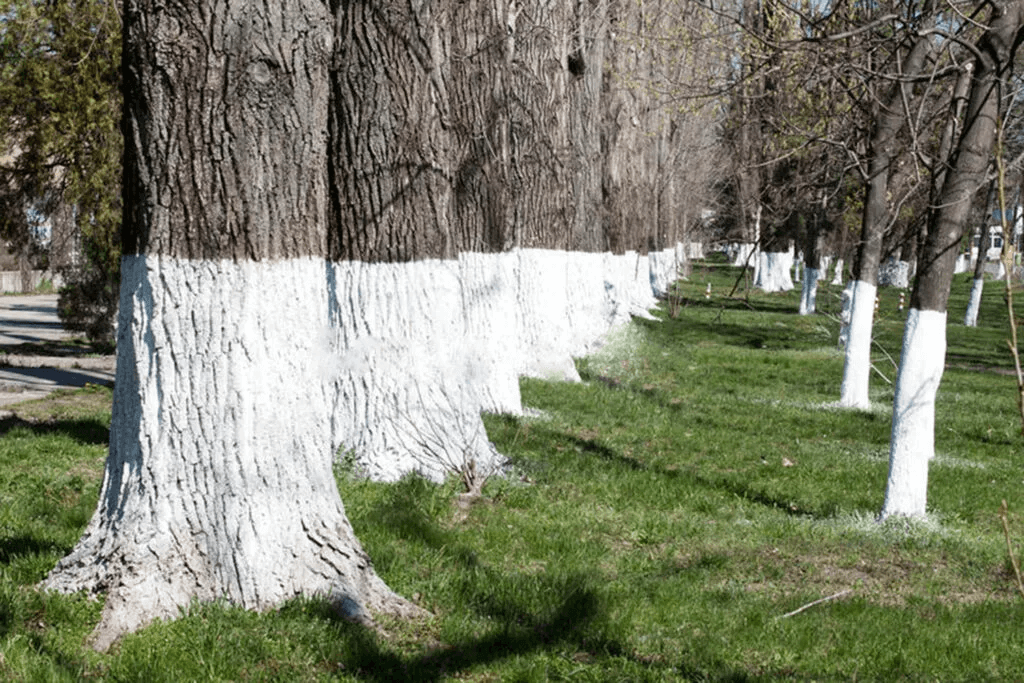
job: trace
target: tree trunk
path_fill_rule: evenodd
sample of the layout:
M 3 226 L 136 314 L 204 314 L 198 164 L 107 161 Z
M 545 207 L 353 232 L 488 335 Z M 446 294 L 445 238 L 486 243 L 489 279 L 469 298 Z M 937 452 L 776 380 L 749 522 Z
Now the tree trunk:
M 330 109 L 330 158 L 331 202 L 329 242 L 331 258 L 344 261 L 401 262 L 425 258 L 453 258 L 461 248 L 481 249 L 474 236 L 454 235 L 451 223 L 452 170 L 449 102 L 447 98 L 450 44 L 447 30 L 446 3 L 348 2 L 333 0 L 335 60 L 339 67 L 331 71 L 332 105 Z
M 791 275 L 794 258 L 793 247 L 784 252 L 764 251 L 760 253 L 759 265 L 755 272 L 755 286 L 766 292 L 780 292 L 791 291 L 794 287 Z
M 955 162 L 948 172 L 939 203 L 930 216 L 928 235 L 919 256 L 918 275 L 912 295 L 894 398 L 889 475 L 880 518 L 896 515 L 919 516 L 926 514 L 928 460 L 934 456 L 934 401 L 944 367 L 946 308 L 956 259 L 972 200 L 984 179 L 995 141 L 1002 89 L 1024 21 L 1024 1 L 1014 1 L 994 6 L 990 27 L 979 42 L 964 128 L 955 150 Z
M 843 286 L 843 276 L 844 258 L 838 257 L 835 262 L 832 281 L 830 281 L 830 285 Z
M 80 542 L 49 574 L 43 586 L 62 591 L 107 592 L 107 601 L 93 640 L 98 648 L 155 619 L 175 617 L 194 600 L 225 599 L 247 608 L 266 609 L 299 594 L 330 596 L 346 616 L 363 620 L 374 610 L 410 613 L 416 609 L 392 593 L 375 574 L 350 527 L 332 475 L 328 390 L 322 362 L 331 355 L 326 277 L 328 64 L 331 58 L 331 19 L 320 1 L 288 0 L 270 7 L 232 1 L 214 8 L 199 2 L 170 6 L 145 0 L 129 0 L 125 15 L 126 156 L 122 278 L 117 373 L 109 454 L 98 507 Z
M 799 315 L 808 315 L 816 313 L 816 298 L 818 282 L 820 278 L 820 273 L 819 269 L 805 266 L 799 310 Z
M 891 166 L 896 155 L 897 136 L 906 123 L 905 98 L 909 97 L 907 83 L 896 82 L 877 113 L 869 151 L 868 176 L 866 180 L 862 232 L 854 266 L 850 324 L 845 352 L 843 377 L 839 405 L 859 409 L 870 408 L 869 394 L 871 337 L 883 238 L 890 219 L 888 192 Z M 901 69 L 901 74 L 912 77 L 920 73 L 931 50 L 931 43 L 928 37 L 916 37 Z
M 991 215 L 993 206 L 995 190 L 995 181 L 991 181 L 989 186 L 980 233 L 980 237 L 978 249 L 978 256 L 976 260 L 968 305 L 965 314 L 964 325 L 968 327 L 976 327 L 984 285 L 984 276 L 987 251 L 991 243 L 990 230 Z
M 825 207 L 823 202 L 821 213 L 812 217 L 811 224 L 807 229 L 804 246 L 804 274 L 799 311 L 799 315 L 808 315 L 816 312 L 816 298 L 818 282 L 823 272 L 821 250 L 821 226 L 824 219 L 824 211 Z
M 965 327 L 976 327 L 984 286 L 984 275 L 979 276 L 975 275 L 972 281 L 972 286 L 970 291 L 968 305 L 965 312 L 964 323 Z
M 337 263 L 331 264 L 331 315 L 341 356 L 333 392 L 334 445 L 354 452 L 360 468 L 376 479 L 392 480 L 414 470 L 434 480 L 473 472 L 480 483 L 504 461 L 487 440 L 480 411 L 520 412 L 519 373 L 579 379 L 570 354 L 578 348 L 567 324 L 574 306 L 589 299 L 588 293 L 569 300 L 570 281 L 577 278 L 566 249 L 596 243 L 593 228 L 574 224 L 573 206 L 592 207 L 592 195 L 568 201 L 569 191 L 600 192 L 591 158 L 601 150 L 591 137 L 595 113 L 570 108 L 600 104 L 604 41 L 584 39 L 590 31 L 606 30 L 556 4 L 471 1 L 410 6 L 403 3 L 335 3 L 340 66 L 332 82 L 339 106 L 332 120 L 331 168 L 342 189 L 331 209 Z M 607 331 L 609 315 L 593 310 L 597 318 L 577 326 L 599 335 Z M 437 237 L 411 241 L 410 235 L 423 230 Z M 607 296 L 604 280 L 587 284 Z

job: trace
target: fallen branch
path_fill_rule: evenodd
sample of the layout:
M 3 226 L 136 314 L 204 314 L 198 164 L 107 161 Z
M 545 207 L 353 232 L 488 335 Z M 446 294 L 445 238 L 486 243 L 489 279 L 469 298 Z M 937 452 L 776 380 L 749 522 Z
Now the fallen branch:
M 797 609 L 777 617 L 777 619 L 784 619 L 798 614 L 816 605 L 842 597 L 848 594 L 852 593 L 852 589 L 847 589 L 831 595 L 814 601 L 801 606 Z

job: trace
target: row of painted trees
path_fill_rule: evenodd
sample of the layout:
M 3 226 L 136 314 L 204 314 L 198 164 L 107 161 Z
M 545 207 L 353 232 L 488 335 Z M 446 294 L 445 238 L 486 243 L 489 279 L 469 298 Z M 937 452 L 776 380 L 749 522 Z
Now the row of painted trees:
M 994 175 L 993 152 L 997 138 L 1020 145 L 1012 129 L 1019 90 L 1011 87 L 1013 61 L 1022 28 L 1021 3 L 891 3 L 794 6 L 749 0 L 738 20 L 745 28 L 751 50 L 736 57 L 746 65 L 738 103 L 744 114 L 733 118 L 732 144 L 739 157 L 737 195 L 748 223 L 747 237 L 770 252 L 782 251 L 794 237 L 804 239 L 809 285 L 815 280 L 820 238 L 827 232 L 843 234 L 845 226 L 828 215 L 845 211 L 862 217 L 855 246 L 850 315 L 840 406 L 869 409 L 871 329 L 884 241 L 902 244 L 905 260 L 915 261 L 916 271 L 894 401 L 889 478 L 881 516 L 925 514 L 928 460 L 933 456 L 934 401 L 944 365 L 946 306 L 955 265 L 974 204 L 988 211 L 980 197 Z M 850 193 L 850 175 L 860 178 L 862 190 Z M 773 268 L 772 252 L 761 258 L 762 270 Z M 771 289 L 773 282 L 762 274 L 762 285 Z M 809 103 L 806 92 L 819 96 Z
M 46 579 L 52 589 L 104 591 L 108 597 L 95 644 L 101 646 L 156 617 L 173 617 L 193 599 L 225 598 L 247 607 L 266 608 L 299 593 L 329 595 L 354 619 L 376 610 L 413 611 L 377 578 L 349 526 L 332 477 L 333 459 L 344 448 L 372 475 L 388 478 L 416 469 L 431 477 L 459 473 L 471 488 L 501 464 L 480 424 L 480 410 L 520 411 L 517 376 L 527 373 L 574 377 L 572 360 L 613 326 L 646 309 L 677 272 L 684 225 L 696 212 L 689 172 L 708 161 L 711 127 L 700 120 L 700 108 L 672 106 L 658 88 L 705 58 L 685 39 L 670 47 L 651 39 L 671 17 L 653 2 L 338 2 L 291 0 L 265 6 L 241 1 L 168 3 L 130 0 L 124 10 L 125 175 L 118 360 L 110 450 L 98 508 L 80 543 Z
M 110 450 L 99 506 L 81 541 L 47 578 L 49 588 L 107 592 L 98 646 L 157 617 L 172 617 L 192 599 L 226 599 L 260 609 L 300 593 L 327 593 L 354 619 L 376 610 L 416 611 L 379 581 L 348 525 L 330 470 L 338 448 L 347 448 L 370 473 L 388 478 L 416 468 L 434 477 L 457 472 L 472 486 L 501 463 L 480 427 L 480 410 L 520 410 L 516 377 L 524 373 L 573 376 L 571 356 L 583 352 L 609 328 L 646 308 L 679 267 L 675 246 L 702 205 L 687 182 L 706 155 L 709 125 L 683 86 L 699 75 L 711 87 L 739 63 L 756 65 L 733 80 L 752 107 L 732 134 L 738 151 L 754 151 L 735 192 L 752 222 L 773 211 L 773 226 L 789 225 L 783 184 L 813 176 L 814 160 L 786 126 L 807 123 L 814 100 L 805 98 L 782 119 L 767 116 L 788 100 L 776 44 L 805 42 L 808 30 L 750 1 L 739 19 L 757 24 L 739 60 L 716 12 L 696 11 L 681 23 L 686 6 L 677 2 L 420 0 L 361 2 L 286 0 L 271 7 L 233 0 L 214 3 L 129 0 L 124 9 L 125 182 L 118 369 Z M 999 99 L 992 89 L 1003 83 L 1021 25 L 1019 1 L 995 6 L 993 23 L 974 49 L 967 115 L 923 245 L 896 399 L 891 476 L 884 514 L 922 514 L 934 399 L 943 354 L 918 340 L 942 338 L 946 295 L 968 203 L 989 158 Z M 827 205 L 819 185 L 807 180 L 804 206 Z M 913 76 L 897 75 L 892 102 L 911 85 Z M 836 82 L 817 79 L 814 92 L 826 93 Z M 867 156 L 884 162 L 878 143 Z

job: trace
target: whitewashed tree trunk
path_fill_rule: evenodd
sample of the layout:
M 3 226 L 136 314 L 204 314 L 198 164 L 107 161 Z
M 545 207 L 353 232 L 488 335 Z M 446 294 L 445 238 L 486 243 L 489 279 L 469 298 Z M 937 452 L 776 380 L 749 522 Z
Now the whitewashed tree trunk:
M 365 621 L 373 610 L 409 615 L 418 610 L 391 592 L 375 574 L 347 520 L 332 473 L 329 388 L 337 351 L 330 325 L 327 275 L 327 134 L 331 24 L 325 5 L 315 0 L 290 0 L 259 6 L 243 2 L 166 4 L 129 0 L 125 14 L 125 201 L 118 357 L 110 447 L 98 506 L 81 540 L 47 577 L 44 588 L 107 594 L 93 643 L 102 650 L 123 634 L 155 619 L 174 618 L 194 600 L 224 599 L 246 608 L 268 609 L 293 596 L 324 594 L 348 617 Z
M 754 250 L 752 256 L 754 270 L 752 279 L 755 284 L 761 281 L 762 259 L 761 232 L 761 225 L 762 207 L 758 206 L 755 212 L 754 221 L 755 230 L 754 239 Z
M 954 273 L 957 274 L 966 272 L 972 269 L 974 265 L 972 254 L 964 253 L 958 256 L 954 268 Z
M 580 378 L 570 353 L 572 346 L 567 325 L 569 314 L 568 292 L 569 264 L 567 253 L 551 250 L 531 250 L 519 251 L 520 262 L 517 287 L 516 325 L 520 333 L 524 362 L 519 372 L 528 376 L 579 382 Z
M 869 384 L 871 365 L 871 350 L 874 309 L 877 287 L 871 283 L 855 280 L 852 284 L 852 293 L 849 328 L 845 350 L 844 372 L 841 388 L 840 406 L 859 409 L 870 409 Z
M 943 372 L 946 343 L 947 308 L 958 246 L 963 236 L 974 196 L 985 180 L 997 136 L 997 126 L 1000 116 L 1000 95 L 1006 83 L 1024 21 L 1024 2 L 1016 0 L 993 8 L 988 29 L 976 44 L 973 74 L 962 132 L 954 150 L 934 211 L 930 212 L 928 229 L 919 259 L 921 269 L 916 279 L 905 330 L 898 381 L 895 389 L 889 471 L 885 500 L 879 517 L 926 515 L 928 462 L 934 454 L 935 398 Z
M 668 294 L 671 286 L 678 278 L 679 271 L 685 264 L 678 260 L 678 255 L 683 251 L 680 244 L 675 247 L 665 249 L 661 251 L 653 251 L 648 254 L 650 269 L 650 282 L 654 295 L 662 298 Z
M 830 283 L 831 285 L 842 286 L 843 282 L 843 274 L 844 260 L 841 258 L 837 258 L 835 264 L 833 277 Z
M 506 366 L 495 363 L 497 339 L 476 336 L 472 343 L 468 341 L 464 308 L 468 303 L 477 333 L 515 311 L 501 283 L 489 298 L 479 287 L 463 288 L 459 261 L 426 260 L 398 264 L 349 262 L 332 264 L 331 310 L 339 354 L 330 375 L 337 378 L 333 396 L 334 446 L 352 452 L 362 472 L 376 480 L 393 481 L 413 471 L 435 481 L 473 471 L 484 477 L 496 471 L 503 460 L 488 440 L 479 413 L 486 407 L 500 407 L 518 413 L 518 390 L 514 389 L 516 356 L 508 357 Z M 489 255 L 487 270 L 496 278 L 502 278 L 498 255 Z M 484 386 L 495 390 L 491 395 L 481 392 Z M 504 328 L 515 333 L 514 322 Z
M 894 401 L 888 477 L 884 503 L 880 515 L 881 520 L 895 515 L 906 516 L 924 516 L 926 512 L 928 469 L 929 460 L 934 457 L 935 398 L 943 374 L 946 343 L 946 313 L 911 308 L 907 319 Z
M 332 419 L 334 449 L 353 454 L 361 472 L 376 480 L 392 481 L 415 471 L 435 481 L 472 472 L 482 478 L 498 470 L 505 460 L 488 441 L 480 416 L 481 411 L 522 412 L 517 382 L 520 375 L 579 381 L 573 359 L 593 349 L 606 333 L 655 305 L 647 257 L 531 249 L 499 254 L 464 254 L 456 261 L 433 259 L 400 264 L 344 262 L 331 265 L 331 317 L 336 359 L 325 364 L 325 372 L 334 379 Z
M 791 291 L 794 287 L 791 275 L 791 271 L 793 263 L 793 253 L 791 248 L 788 252 L 774 252 L 764 251 L 760 253 L 759 266 L 754 285 L 766 292 L 776 292 Z
M 984 277 L 977 277 L 973 279 L 969 298 L 969 302 L 965 314 L 964 325 L 968 327 L 976 327 L 984 285 Z
M 816 301 L 817 287 L 820 274 L 818 269 L 810 268 L 806 268 L 805 273 L 799 310 L 799 315 L 806 315 L 816 313 Z
M 756 251 L 756 244 L 752 243 L 739 243 L 734 245 L 733 256 L 731 260 L 731 265 L 738 267 L 752 267 L 756 268 L 757 264 Z
M 128 256 L 123 259 L 117 370 L 109 456 L 97 511 L 74 551 L 57 565 L 43 586 L 63 592 L 105 590 L 107 599 L 94 644 L 103 650 L 119 636 L 156 619 L 173 618 L 194 599 L 206 601 L 222 598 L 251 609 L 267 609 L 299 594 L 334 596 L 355 610 L 393 610 L 401 603 L 374 573 L 347 520 L 332 474 L 327 383 L 335 350 L 329 333 L 323 259 L 310 258 L 272 263 L 191 260 L 152 256 Z
M 844 288 L 841 297 L 840 326 L 837 346 L 840 348 L 845 348 L 849 341 L 849 334 L 850 322 L 852 314 L 852 302 L 853 298 L 855 281 L 851 281 Z
M 879 268 L 878 281 L 879 286 L 889 286 L 904 289 L 910 288 L 911 264 L 906 261 L 891 259 Z

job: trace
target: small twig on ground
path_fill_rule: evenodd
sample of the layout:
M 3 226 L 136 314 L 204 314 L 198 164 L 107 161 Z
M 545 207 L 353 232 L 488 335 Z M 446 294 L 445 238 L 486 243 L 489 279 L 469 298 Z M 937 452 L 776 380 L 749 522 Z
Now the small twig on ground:
M 1008 555 L 1014 572 L 1018 590 L 1024 598 L 1024 582 L 1022 578 L 1019 563 L 1013 552 L 1008 522 L 1008 509 L 1006 500 L 1003 498 L 999 513 L 999 517 L 1002 523 L 1007 546 Z
M 834 594 L 811 602 L 802 606 L 797 609 L 777 617 L 777 619 L 784 619 L 798 614 L 816 605 L 842 597 L 848 594 L 852 593 L 852 589 L 847 589 Z

